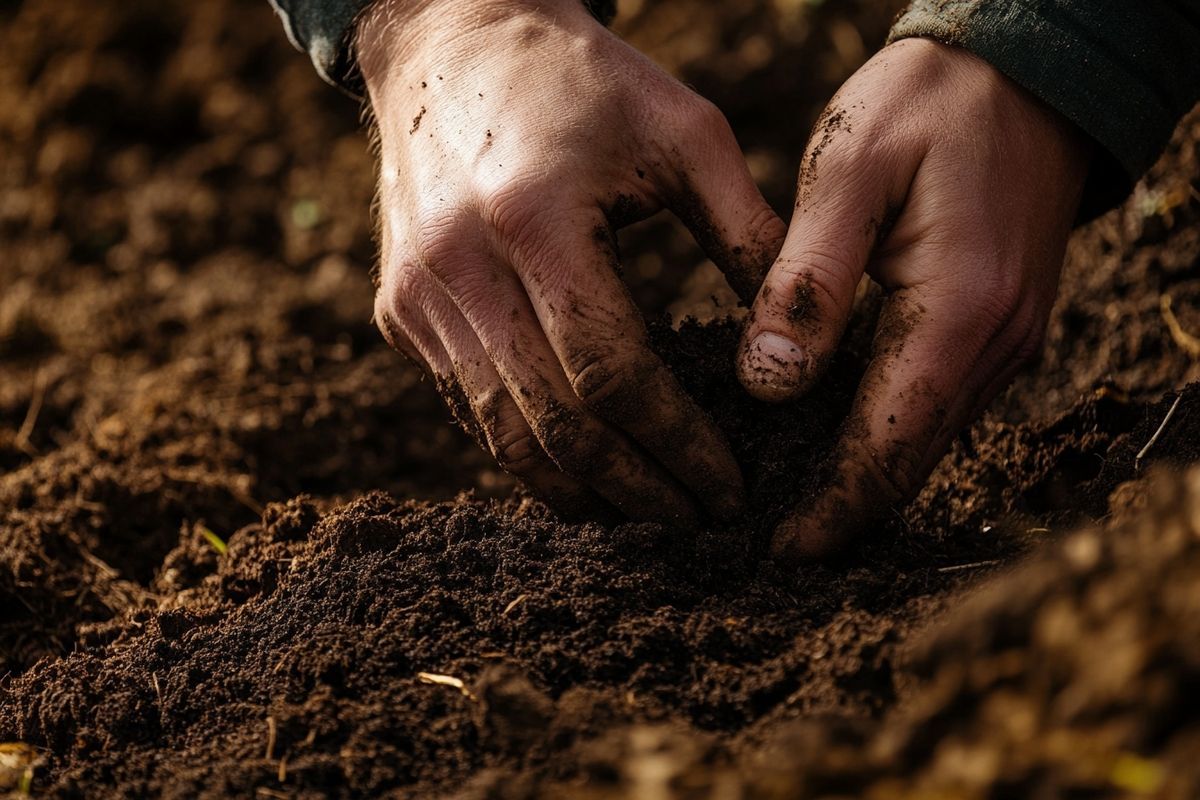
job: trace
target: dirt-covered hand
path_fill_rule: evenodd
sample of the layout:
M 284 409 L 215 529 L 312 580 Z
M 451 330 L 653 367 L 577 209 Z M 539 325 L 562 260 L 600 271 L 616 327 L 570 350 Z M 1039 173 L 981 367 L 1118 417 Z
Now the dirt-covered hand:
M 884 49 L 844 85 L 816 126 L 802 164 L 794 215 L 783 249 L 757 296 L 739 355 L 739 378 L 761 400 L 781 401 L 802 394 L 818 378 L 842 336 L 864 272 L 880 283 L 886 293 L 869 365 L 832 459 L 828 487 L 778 525 L 772 546 L 776 556 L 788 562 L 825 553 L 917 492 L 958 431 L 977 415 L 1023 364 L 1039 351 L 1087 170 L 1091 147 L 1068 122 L 983 61 L 964 51 L 926 40 L 904 40 Z
M 358 27 L 357 51 L 380 136 L 381 275 L 375 318 L 391 344 L 420 362 L 437 380 L 457 416 L 504 466 L 558 507 L 578 511 L 609 503 L 634 518 L 692 525 L 703 511 L 728 516 L 739 504 L 742 482 L 737 466 L 721 434 L 649 348 L 644 323 L 619 275 L 614 229 L 666 207 L 681 218 L 738 291 L 752 296 L 781 243 L 786 228 L 761 197 L 722 114 L 596 22 L 579 0 L 379 0 Z

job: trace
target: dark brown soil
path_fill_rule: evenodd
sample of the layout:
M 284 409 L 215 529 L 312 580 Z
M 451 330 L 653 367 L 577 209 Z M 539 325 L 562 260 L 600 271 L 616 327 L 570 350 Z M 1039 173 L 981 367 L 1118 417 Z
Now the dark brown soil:
M 434 391 L 371 328 L 371 159 L 352 107 L 317 81 L 259 0 L 180 3 L 32 1 L 0 13 L 0 559 L 0 742 L 33 746 L 33 791 L 54 796 L 744 797 L 1194 797 L 1200 790 L 1200 629 L 1200 478 L 1179 476 L 1200 454 L 1200 368 L 1165 325 L 1160 298 L 1167 293 L 1183 329 L 1200 332 L 1200 118 L 1185 122 L 1170 152 L 1125 207 L 1077 234 L 1043 356 L 954 447 L 922 495 L 836 561 L 785 574 L 764 559 L 771 522 L 813 488 L 870 346 L 870 301 L 819 389 L 791 407 L 762 406 L 742 393 L 731 371 L 737 323 L 654 325 L 654 343 L 727 434 L 746 472 L 751 512 L 732 528 L 682 532 L 649 525 L 565 525 L 519 491 L 451 424 Z M 827 4 L 796 18 L 753 1 L 722 3 L 643 3 L 630 35 L 725 107 L 774 203 L 785 208 L 804 138 L 825 99 L 881 37 L 888 20 L 876 4 Z M 729 295 L 700 261 L 677 228 L 657 219 L 622 237 L 627 274 L 653 317 L 670 307 L 713 317 L 709 294 Z M 1138 459 L 1174 405 L 1169 425 Z M 801 109 L 783 125 L 778 108 Z

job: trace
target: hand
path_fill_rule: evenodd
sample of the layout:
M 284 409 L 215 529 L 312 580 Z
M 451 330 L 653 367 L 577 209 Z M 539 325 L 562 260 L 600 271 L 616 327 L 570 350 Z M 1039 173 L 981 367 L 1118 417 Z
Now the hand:
M 772 543 L 775 556 L 790 562 L 823 554 L 918 491 L 958 430 L 980 413 L 1025 361 L 1038 354 L 1089 163 L 1089 147 L 1068 122 L 969 52 L 925 40 L 905 40 L 887 47 L 846 83 L 818 123 L 802 164 L 794 217 L 781 252 L 757 297 L 739 354 L 739 375 L 746 388 L 762 400 L 781 401 L 804 393 L 818 377 L 841 338 L 864 271 L 887 291 L 870 363 L 833 455 L 834 476 L 827 490 L 779 524 Z
M 577 0 L 379 0 L 358 27 L 357 51 L 380 134 L 381 277 L 375 317 L 389 342 L 432 372 L 457 415 L 505 467 L 558 507 L 579 511 L 595 508 L 599 497 L 634 518 L 695 525 L 702 509 L 721 517 L 735 511 L 741 496 L 741 475 L 721 434 L 651 351 L 642 319 L 620 277 L 613 229 L 667 208 L 676 213 L 744 297 L 754 293 L 786 230 L 758 192 L 723 115 L 599 25 Z

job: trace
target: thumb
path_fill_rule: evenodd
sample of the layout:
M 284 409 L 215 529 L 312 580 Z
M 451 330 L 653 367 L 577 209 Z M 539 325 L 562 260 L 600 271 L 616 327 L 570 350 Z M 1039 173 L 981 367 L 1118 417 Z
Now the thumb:
M 894 150 L 884 150 L 854 141 L 850 124 L 836 123 L 836 129 L 821 129 L 830 115 L 828 111 L 817 128 L 804 159 L 795 214 L 780 253 L 770 269 L 754 303 L 739 350 L 737 374 L 749 393 L 764 401 L 781 402 L 802 395 L 819 378 L 841 338 L 852 310 L 857 290 L 877 242 L 883 242 L 902 203 L 916 164 L 906 164 Z
M 675 165 L 679 173 L 671 178 L 665 204 L 683 223 L 708 256 L 724 274 L 731 287 L 744 302 L 748 302 L 756 293 L 784 238 L 787 227 L 766 201 L 754 181 L 742 152 L 724 115 L 708 101 L 700 100 L 683 136 L 687 143 L 685 163 Z

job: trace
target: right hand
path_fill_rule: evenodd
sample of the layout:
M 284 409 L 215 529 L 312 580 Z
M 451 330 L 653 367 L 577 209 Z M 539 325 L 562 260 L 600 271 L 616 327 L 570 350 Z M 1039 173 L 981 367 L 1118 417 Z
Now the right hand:
M 601 26 L 577 0 L 378 0 L 358 26 L 357 53 L 380 132 L 381 273 L 375 314 L 387 340 L 432 373 L 456 414 L 504 466 L 560 510 L 588 513 L 608 503 L 635 519 L 694 525 L 703 511 L 723 518 L 738 509 L 742 492 L 740 472 L 720 433 L 650 349 L 644 323 L 620 277 L 614 230 L 667 208 L 680 218 L 744 299 L 752 297 L 786 232 L 755 186 L 732 133 L 720 112 Z

